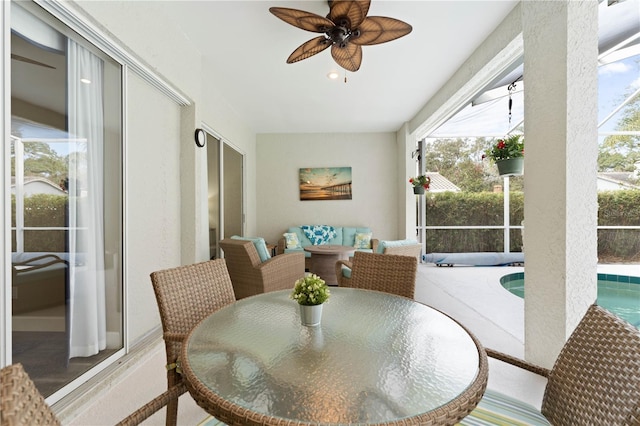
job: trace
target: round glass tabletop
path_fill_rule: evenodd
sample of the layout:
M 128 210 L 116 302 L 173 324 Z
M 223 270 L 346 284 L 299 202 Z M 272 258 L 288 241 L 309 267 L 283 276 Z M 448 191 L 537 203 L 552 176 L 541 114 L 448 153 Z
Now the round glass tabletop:
M 289 290 L 268 293 L 243 299 L 216 312 L 200 323 L 191 333 L 183 351 L 183 367 L 187 370 L 187 378 L 198 381 L 215 395 L 210 412 L 215 414 L 220 401 L 263 415 L 301 422 L 316 422 L 332 424 L 388 422 L 417 416 L 439 408 L 460 396 L 477 380 L 486 382 L 486 370 L 479 378 L 481 356 L 486 358 L 469 333 L 456 322 L 437 310 L 412 300 L 384 293 L 357 289 L 331 288 L 331 299 L 324 305 L 321 325 L 313 327 L 301 326 L 299 307 L 289 296 Z

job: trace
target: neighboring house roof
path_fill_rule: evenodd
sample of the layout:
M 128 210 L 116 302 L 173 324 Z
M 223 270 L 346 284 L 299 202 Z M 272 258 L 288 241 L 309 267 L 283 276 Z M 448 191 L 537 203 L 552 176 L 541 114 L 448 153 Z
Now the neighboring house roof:
M 33 176 L 24 176 L 24 195 L 28 196 L 36 194 L 47 194 L 62 195 L 66 193 L 60 186 L 45 178 Z M 11 193 L 15 194 L 15 178 L 11 177 Z
M 425 175 L 431 179 L 430 187 L 428 192 L 444 192 L 446 191 L 459 192 L 461 189 L 443 176 L 437 172 L 426 172 Z
M 597 176 L 597 190 L 600 191 L 630 189 L 640 189 L 640 186 L 637 185 L 637 180 L 635 172 L 599 172 Z

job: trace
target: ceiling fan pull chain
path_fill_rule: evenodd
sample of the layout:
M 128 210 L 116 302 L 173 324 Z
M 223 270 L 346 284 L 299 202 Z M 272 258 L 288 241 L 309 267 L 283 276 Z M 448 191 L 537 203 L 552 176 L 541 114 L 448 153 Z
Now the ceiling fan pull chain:
M 347 73 L 346 69 L 343 71 L 345 71 L 344 80 L 345 85 L 347 82 L 347 76 L 346 72 Z
M 516 83 L 514 82 L 508 86 L 509 97 L 508 104 L 508 116 L 509 128 L 510 130 L 512 115 L 512 94 L 516 89 Z

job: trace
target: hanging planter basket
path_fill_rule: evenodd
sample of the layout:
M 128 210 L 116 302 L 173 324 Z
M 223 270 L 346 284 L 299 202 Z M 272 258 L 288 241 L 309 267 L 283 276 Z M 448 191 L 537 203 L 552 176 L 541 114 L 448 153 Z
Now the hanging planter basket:
M 524 158 L 522 157 L 508 159 L 496 161 L 496 165 L 497 165 L 500 176 L 519 176 L 523 174 L 524 162 Z
M 414 186 L 413 188 L 414 194 L 419 195 L 421 195 L 425 193 L 425 188 L 422 186 Z

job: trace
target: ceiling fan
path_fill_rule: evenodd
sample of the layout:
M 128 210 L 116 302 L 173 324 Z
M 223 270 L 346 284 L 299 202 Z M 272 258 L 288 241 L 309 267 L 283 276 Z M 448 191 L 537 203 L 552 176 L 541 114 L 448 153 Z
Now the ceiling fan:
M 408 34 L 412 31 L 411 25 L 393 18 L 378 16 L 367 16 L 371 0 L 328 0 L 330 10 L 326 18 L 313 13 L 290 8 L 272 7 L 268 10 L 277 17 L 294 26 L 307 31 L 324 34 L 308 41 L 299 46 L 287 59 L 287 63 L 293 63 L 310 57 L 326 49 L 331 46 L 331 54 L 336 63 L 346 70 L 354 72 L 360 68 L 362 57 L 362 46 L 378 44 L 394 40 Z

